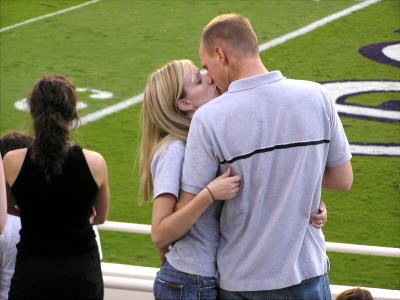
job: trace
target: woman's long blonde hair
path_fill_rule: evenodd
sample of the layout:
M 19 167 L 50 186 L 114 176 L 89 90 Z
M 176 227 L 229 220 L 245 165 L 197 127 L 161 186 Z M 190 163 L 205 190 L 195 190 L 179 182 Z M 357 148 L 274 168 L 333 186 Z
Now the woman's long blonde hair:
M 145 88 L 142 110 L 142 130 L 141 145 L 140 168 L 140 193 L 139 197 L 142 202 L 149 200 L 153 193 L 153 186 L 151 174 L 151 163 L 155 153 L 162 145 L 173 139 L 179 139 L 186 142 L 190 124 L 190 119 L 182 112 L 177 108 L 177 101 L 184 97 L 184 87 L 183 83 L 185 67 L 195 68 L 194 64 L 189 60 L 176 60 L 168 63 L 150 75 Z

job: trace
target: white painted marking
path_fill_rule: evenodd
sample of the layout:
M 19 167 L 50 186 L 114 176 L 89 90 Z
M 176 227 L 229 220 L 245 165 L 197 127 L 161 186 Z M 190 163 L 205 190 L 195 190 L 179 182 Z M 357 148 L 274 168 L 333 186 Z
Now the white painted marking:
M 94 89 L 91 89 L 92 95 L 91 93 L 90 98 L 100 100 L 104 100 L 109 99 L 113 97 L 113 93 L 112 92 L 108 92 Z
M 303 35 L 312 31 L 333 21 L 350 14 L 353 12 L 360 10 L 368 6 L 381 1 L 382 0 L 370 0 L 355 5 L 344 10 L 319 20 L 297 30 L 270 41 L 262 44 L 259 47 L 260 52 L 264 51 L 268 49 L 284 43 L 299 36 Z
M 112 92 L 104 91 L 96 89 L 92 89 L 86 88 L 77 87 L 76 90 L 78 92 L 88 92 L 92 93 L 88 96 L 92 99 L 100 100 L 104 100 L 109 99 L 113 97 L 113 93 Z
M 26 100 L 28 100 L 25 98 L 23 99 L 18 101 L 14 103 L 15 108 L 21 111 L 25 111 L 25 112 L 29 111 L 29 108 Z M 77 109 L 80 110 L 88 107 L 89 106 L 85 103 L 81 101 L 78 101 L 77 104 Z
M 88 106 L 85 102 L 79 101 L 77 103 L 77 108 L 78 110 L 87 108 Z
M 29 110 L 28 107 L 26 100 L 26 98 L 23 99 L 16 102 L 15 103 L 14 105 L 17 110 L 23 111 L 27 111 Z
M 87 91 L 91 92 L 90 96 L 89 97 L 93 99 L 100 100 L 105 100 L 109 99 L 113 97 L 113 93 L 111 92 L 103 91 L 95 89 L 83 88 L 77 87 L 76 90 L 78 93 L 83 92 L 87 92 Z M 25 98 L 23 99 L 15 102 L 15 108 L 21 111 L 28 111 L 29 109 L 26 101 L 27 99 Z M 89 107 L 86 103 L 79 101 L 77 103 L 77 108 L 78 110 L 83 109 Z
M 143 93 L 138 95 L 121 102 L 115 104 L 90 114 L 86 115 L 81 118 L 80 119 L 80 124 L 76 127 L 80 127 L 89 123 L 100 119 L 104 117 L 119 111 L 123 110 L 140 102 L 143 100 L 144 95 Z
M 400 120 L 400 112 L 392 110 L 383 110 L 359 106 L 351 105 L 337 104 L 336 102 L 339 97 L 350 94 L 376 91 L 377 92 L 389 92 L 391 91 L 400 92 L 400 82 L 396 81 L 352 81 L 348 82 L 335 82 L 322 84 L 328 91 L 332 99 L 336 104 L 336 108 L 339 113 L 345 113 L 349 114 L 373 117 L 383 118 L 396 120 Z
M 387 155 L 390 156 L 400 156 L 400 146 L 393 146 L 373 145 L 350 145 L 351 153 L 354 154 L 359 154 L 371 156 Z
M 274 47 L 294 38 L 307 33 L 320 27 L 339 18 L 378 2 L 382 0 L 369 0 L 353 6 L 340 12 L 334 14 L 304 27 L 298 30 L 292 32 L 281 37 L 260 45 L 259 47 L 260 53 L 270 48 Z M 81 126 L 85 125 L 91 122 L 96 121 L 102 118 L 112 114 L 128 108 L 133 105 L 139 103 L 143 101 L 143 93 L 133 97 L 110 106 L 106 108 L 93 113 L 87 115 L 81 118 Z M 135 99 L 134 101 L 131 99 Z
M 388 46 L 382 49 L 383 54 L 393 60 L 400 61 L 400 44 L 396 44 L 394 45 Z
M 8 26 L 0 29 L 0 33 L 29 24 L 37 21 L 51 17 L 69 12 L 73 10 L 75 10 L 98 2 L 102 0 L 93 0 L 74 6 L 58 11 L 51 13 L 35 18 L 27 20 L 23 22 Z

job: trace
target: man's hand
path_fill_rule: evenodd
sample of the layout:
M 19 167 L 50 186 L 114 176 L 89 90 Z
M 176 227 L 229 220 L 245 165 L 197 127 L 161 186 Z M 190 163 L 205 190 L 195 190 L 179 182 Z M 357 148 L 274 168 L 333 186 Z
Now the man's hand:
M 313 226 L 318 229 L 322 228 L 325 224 L 327 222 L 328 214 L 326 206 L 322 200 L 321 200 L 319 208 L 319 213 L 317 214 L 312 214 L 310 217 L 309 223 Z

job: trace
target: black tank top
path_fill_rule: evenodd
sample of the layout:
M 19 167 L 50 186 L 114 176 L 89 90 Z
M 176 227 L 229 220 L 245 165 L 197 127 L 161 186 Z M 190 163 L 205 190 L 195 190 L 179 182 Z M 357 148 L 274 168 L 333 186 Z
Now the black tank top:
M 69 147 L 68 154 L 64 163 L 61 174 L 52 178 L 51 182 L 46 181 L 42 170 L 32 162 L 30 155 L 31 151 L 29 147 L 22 167 L 11 189 L 20 210 L 21 222 L 20 241 L 17 246 L 19 255 L 37 255 L 41 256 L 52 255 L 60 255 L 85 252 L 97 247 L 94 232 L 89 221 L 95 197 L 98 191 L 97 185 L 91 173 L 81 148 L 77 144 Z

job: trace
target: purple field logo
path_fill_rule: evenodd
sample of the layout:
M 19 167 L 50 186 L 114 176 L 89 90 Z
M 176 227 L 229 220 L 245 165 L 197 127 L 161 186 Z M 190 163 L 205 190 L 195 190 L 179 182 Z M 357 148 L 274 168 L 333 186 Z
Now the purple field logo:
M 400 105 L 398 99 L 392 99 L 383 103 L 378 106 L 367 106 L 347 103 L 346 100 L 350 97 L 363 94 L 384 93 L 400 93 L 400 81 L 340 81 L 338 82 L 334 82 L 322 83 L 328 91 L 332 99 L 336 103 L 336 108 L 339 114 L 353 118 L 370 120 L 388 123 L 400 123 Z
M 388 123 L 400 123 L 400 97 L 397 96 L 400 91 L 400 81 L 341 81 L 339 82 L 333 82 L 323 83 L 335 104 L 337 111 L 341 115 L 353 118 Z M 384 42 L 365 46 L 360 48 L 359 53 L 365 57 L 376 62 L 396 67 L 400 67 L 400 41 L 394 42 Z M 388 144 L 354 143 L 350 145 L 352 153 L 358 155 L 381 156 L 400 156 L 400 144 Z M 376 106 L 360 105 L 349 103 L 347 100 L 351 97 L 358 96 L 364 94 L 377 94 L 386 93 L 396 94 L 395 99 L 390 99 Z M 395 31 L 400 33 L 400 30 Z
M 363 47 L 359 49 L 360 54 L 370 59 L 380 63 L 390 65 L 396 67 L 400 67 L 400 42 L 387 42 L 369 45 Z
M 353 118 L 369 120 L 387 123 L 400 123 L 400 111 L 399 102 L 395 100 L 390 100 L 385 102 L 378 106 L 363 106 L 354 104 L 346 103 L 346 100 L 351 97 L 357 95 L 375 93 L 400 93 L 400 81 L 341 81 L 339 82 L 334 82 L 322 83 L 329 93 L 338 113 L 341 115 Z M 352 143 L 350 146 L 353 155 L 379 156 L 400 157 L 400 145 L 392 143 L 390 144 Z

